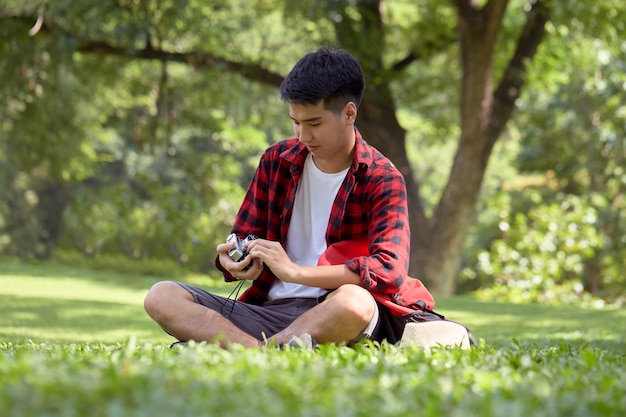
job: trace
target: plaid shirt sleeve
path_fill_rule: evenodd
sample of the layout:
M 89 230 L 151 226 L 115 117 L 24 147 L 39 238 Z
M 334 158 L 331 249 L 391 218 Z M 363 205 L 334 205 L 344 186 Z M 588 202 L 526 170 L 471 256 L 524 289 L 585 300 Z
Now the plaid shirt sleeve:
M 279 157 L 282 153 L 291 149 L 300 141 L 296 139 L 289 139 L 274 144 L 261 156 L 259 164 L 252 179 L 237 215 L 231 232 L 242 238 L 250 234 L 269 240 L 284 242 L 288 223 L 285 223 L 285 211 L 292 207 L 295 194 L 294 180 L 291 171 L 291 164 Z M 272 285 L 276 278 L 266 266 L 263 272 L 239 298 L 238 300 L 254 304 L 259 304 L 265 301 Z M 223 273 L 226 281 L 232 281 L 236 279 L 222 267 L 219 261 L 219 257 L 215 257 L 215 266 Z
M 373 148 L 363 143 L 357 150 L 362 149 L 359 159 L 368 161 L 367 165 L 362 165 L 354 178 L 351 193 L 347 196 L 345 210 L 335 206 L 331 212 L 331 224 L 341 224 L 339 240 L 357 239 L 367 237 L 370 256 L 363 256 L 350 260 L 346 263 L 347 267 L 361 277 L 361 285 L 371 292 L 385 294 L 396 294 L 407 277 L 409 264 L 410 240 L 410 232 L 405 181 L 401 174 L 390 161 Z
M 408 276 L 410 249 L 410 230 L 408 214 L 406 185 L 403 176 L 390 161 L 375 149 L 363 141 L 358 137 L 355 159 L 354 175 L 348 177 L 345 189 L 340 190 L 339 194 L 331 211 L 327 240 L 329 245 L 337 242 L 354 240 L 367 242 L 367 255 L 357 256 L 345 262 L 346 266 L 360 277 L 362 286 L 378 297 L 394 304 L 416 310 L 420 302 L 424 302 L 427 308 L 434 308 L 434 298 L 420 280 Z

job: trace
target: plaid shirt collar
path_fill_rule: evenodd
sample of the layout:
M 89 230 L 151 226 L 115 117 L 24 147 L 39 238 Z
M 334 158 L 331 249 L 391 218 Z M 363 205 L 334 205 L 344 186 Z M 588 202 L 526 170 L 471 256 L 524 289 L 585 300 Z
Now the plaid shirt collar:
M 362 137 L 359 131 L 355 127 L 355 138 L 356 142 L 354 152 L 354 156 L 352 165 L 350 168 L 350 172 L 358 178 L 362 177 L 372 163 L 373 159 L 373 156 L 370 149 Z M 290 163 L 290 168 L 291 172 L 294 177 L 299 177 L 303 169 L 305 160 L 308 154 L 306 146 L 300 143 L 284 151 L 279 156 Z

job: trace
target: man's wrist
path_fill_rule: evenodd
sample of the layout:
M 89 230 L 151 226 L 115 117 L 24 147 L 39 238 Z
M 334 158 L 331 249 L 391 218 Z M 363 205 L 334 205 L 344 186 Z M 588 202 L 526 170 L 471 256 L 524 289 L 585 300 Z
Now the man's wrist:
M 303 274 L 304 268 L 301 267 L 301 266 L 294 263 L 292 272 L 289 274 L 290 280 L 290 282 L 295 283 L 299 283 L 301 284 L 304 278 Z

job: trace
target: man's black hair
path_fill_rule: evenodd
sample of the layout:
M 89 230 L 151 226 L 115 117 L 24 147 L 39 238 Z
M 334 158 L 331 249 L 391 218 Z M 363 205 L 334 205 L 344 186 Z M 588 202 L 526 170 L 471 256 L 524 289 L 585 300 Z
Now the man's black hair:
M 323 99 L 324 108 L 339 114 L 347 103 L 353 101 L 358 108 L 362 98 L 365 86 L 365 81 L 361 66 L 355 57 L 345 50 L 323 47 L 314 52 L 310 53 L 301 58 L 284 80 L 280 88 L 281 98 L 290 104 L 306 104 L 315 105 Z

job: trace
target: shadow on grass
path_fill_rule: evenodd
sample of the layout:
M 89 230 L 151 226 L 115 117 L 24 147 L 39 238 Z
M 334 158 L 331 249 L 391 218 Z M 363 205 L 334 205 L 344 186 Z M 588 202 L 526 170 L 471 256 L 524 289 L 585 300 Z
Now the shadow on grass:
M 542 346 L 554 346 L 565 343 L 574 346 L 587 346 L 614 351 L 626 351 L 626 329 L 623 325 L 626 321 L 626 310 L 614 308 L 595 309 L 569 305 L 556 306 L 536 304 L 515 304 L 479 301 L 463 297 L 441 297 L 436 309 L 450 319 L 461 322 L 471 329 L 476 338 L 483 338 L 488 345 L 507 346 L 517 340 L 519 344 L 536 343 Z
M 162 331 L 148 317 L 140 306 L 120 303 L 64 299 L 44 299 L 37 297 L 3 297 L 0 306 L 0 339 L 14 341 L 55 342 L 117 342 L 133 337 L 140 339 L 160 338 Z
M 168 336 L 147 316 L 142 306 L 143 296 L 154 283 L 166 279 L 161 277 L 140 276 L 136 277 L 102 271 L 54 265 L 28 265 L 8 263 L 0 263 L 0 341 L 95 342 L 116 343 L 133 336 L 143 340 L 172 342 L 172 338 Z M 216 280 L 203 276 L 191 276 L 179 280 L 200 286 L 208 291 L 228 296 L 235 284 Z
M 0 262 L 0 340 L 9 341 L 23 340 L 44 341 L 94 341 L 117 342 L 132 336 L 150 340 L 171 340 L 148 318 L 141 305 L 142 294 L 156 282 L 168 278 L 149 276 L 134 276 L 59 265 L 28 265 Z M 606 308 L 598 310 L 571 306 L 553 306 L 534 304 L 514 304 L 478 301 L 467 297 L 437 297 L 436 311 L 469 327 L 477 339 L 484 339 L 486 344 L 501 347 L 509 346 L 515 340 L 521 345 L 535 343 L 541 346 L 555 346 L 563 343 L 574 346 L 588 346 L 626 353 L 626 310 Z M 237 284 L 202 276 L 173 277 L 201 287 L 208 291 L 227 296 Z M 97 292 L 99 287 L 85 288 L 84 283 L 96 283 L 107 288 L 123 290 L 118 293 L 113 291 L 105 296 Z M 19 285 L 31 286 L 29 292 L 21 293 Z M 90 299 L 85 299 L 85 291 L 96 291 L 89 294 Z M 126 296 L 125 302 L 119 302 L 118 296 Z
M 82 281 L 90 281 L 113 287 L 122 287 L 137 290 L 143 290 L 147 292 L 154 283 L 166 280 L 181 281 L 200 286 L 209 291 L 228 295 L 234 284 L 224 282 L 221 276 L 214 278 L 206 276 L 159 276 L 139 274 L 135 275 L 78 267 L 54 264 L 24 264 L 17 262 L 0 261 L 0 279 L 4 276 L 38 278 L 36 279 L 57 278 L 78 279 Z

